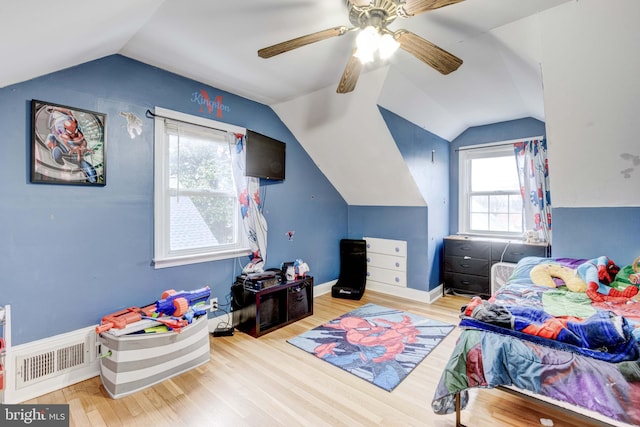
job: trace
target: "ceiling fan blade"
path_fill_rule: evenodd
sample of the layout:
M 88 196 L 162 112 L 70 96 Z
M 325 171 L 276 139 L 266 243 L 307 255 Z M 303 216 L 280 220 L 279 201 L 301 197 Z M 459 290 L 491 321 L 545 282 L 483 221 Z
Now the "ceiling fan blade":
M 262 58 L 269 58 L 282 53 L 313 43 L 333 37 L 340 36 L 346 33 L 349 30 L 343 26 L 339 26 L 303 36 L 283 42 L 258 50 L 258 56 Z
M 400 7 L 406 16 L 413 16 L 424 12 L 436 9 L 458 3 L 465 0 L 406 0 L 406 2 Z
M 366 6 L 370 4 L 370 0 L 348 0 L 351 5 L 356 6 Z
M 424 62 L 443 74 L 448 74 L 459 68 L 463 61 L 455 56 L 413 33 L 406 30 L 399 30 L 395 32 L 395 40 L 400 43 L 400 48 L 410 53 L 420 60 Z
M 342 76 L 337 88 L 337 93 L 346 93 L 350 92 L 354 90 L 358 79 L 362 69 L 362 64 L 360 60 L 354 56 L 356 51 L 355 48 L 345 68 Z

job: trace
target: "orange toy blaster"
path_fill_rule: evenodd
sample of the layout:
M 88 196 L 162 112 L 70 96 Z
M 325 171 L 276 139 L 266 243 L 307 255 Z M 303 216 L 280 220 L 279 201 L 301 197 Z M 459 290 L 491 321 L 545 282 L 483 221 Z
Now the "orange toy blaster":
M 101 333 L 110 330 L 111 328 L 124 329 L 129 324 L 142 320 L 143 317 L 149 317 L 153 315 L 156 309 L 155 303 L 153 304 L 142 308 L 136 307 L 131 307 L 110 314 L 103 317 L 100 325 L 96 327 L 96 333 Z
M 103 317 L 100 325 L 96 327 L 96 332 L 99 334 L 107 331 L 113 328 L 118 329 L 123 329 L 128 325 L 144 319 L 154 320 L 167 326 L 177 332 L 183 327 L 187 326 L 189 322 L 183 319 L 170 318 L 166 317 L 157 317 L 162 314 L 170 316 L 181 317 L 186 314 L 190 307 L 198 303 L 206 301 L 210 296 L 210 289 L 208 285 L 204 287 L 193 291 L 182 291 L 168 290 L 163 293 L 160 300 L 158 300 L 153 304 L 141 308 L 137 307 L 131 307 L 110 314 Z

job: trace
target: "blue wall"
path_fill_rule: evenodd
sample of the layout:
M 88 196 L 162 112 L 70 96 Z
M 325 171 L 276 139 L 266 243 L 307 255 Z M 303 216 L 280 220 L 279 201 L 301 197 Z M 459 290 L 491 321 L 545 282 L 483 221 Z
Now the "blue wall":
M 598 208 L 556 208 L 552 209 L 553 227 L 553 256 L 561 257 L 592 258 L 600 256 L 607 256 L 621 267 L 632 263 L 634 259 L 640 255 L 640 207 L 600 207 Z
M 150 264 L 153 253 L 153 121 L 144 117 L 146 110 L 158 106 L 249 128 L 287 143 L 287 180 L 266 186 L 265 214 L 269 228 L 267 267 L 277 266 L 283 261 L 301 258 L 308 262 L 317 284 L 332 280 L 339 274 L 339 240 L 347 235 L 347 206 L 342 198 L 315 165 L 287 128 L 269 107 L 126 58 L 115 55 L 19 84 L 0 89 L 0 122 L 3 150 L 0 160 L 0 198 L 1 272 L 0 304 L 12 304 L 14 345 L 100 323 L 101 316 L 126 307 L 153 303 L 165 289 L 195 289 L 208 284 L 222 303 L 234 278 L 249 258 L 243 258 L 155 270 Z M 40 100 L 106 113 L 107 156 L 106 187 L 93 187 L 33 184 L 29 183 L 30 143 L 30 111 L 32 98 Z M 193 94 L 205 90 L 211 97 L 222 96 L 223 118 L 194 101 Z M 133 112 L 144 121 L 143 135 L 130 139 L 120 112 Z M 290 230 L 296 232 L 291 242 L 285 234 Z
M 449 232 L 449 142 L 430 132 L 383 108 L 379 108 L 384 119 L 427 205 L 427 216 L 428 234 L 425 238 L 427 246 L 427 275 L 415 277 L 419 283 L 424 281 L 424 277 L 428 277 L 428 290 L 437 287 L 440 283 L 441 258 L 443 239 Z M 412 226 L 413 222 L 406 222 L 407 226 Z M 419 246 L 418 250 L 422 251 L 425 249 Z M 412 288 L 414 282 L 410 281 Z
M 537 119 L 529 118 L 520 119 L 487 125 L 474 127 L 469 128 L 452 141 L 450 145 L 450 166 L 449 170 L 450 192 L 450 230 L 452 235 L 458 232 L 458 217 L 459 195 L 458 189 L 459 181 L 459 162 L 458 149 L 462 147 L 532 137 L 546 135 L 545 124 Z
M 373 237 L 407 241 L 407 281 L 410 288 L 425 291 L 435 288 L 440 284 L 440 274 L 442 238 L 449 233 L 449 213 L 448 206 L 449 188 L 448 177 L 449 159 L 448 142 L 387 110 L 378 107 L 424 199 L 428 206 L 410 207 L 388 206 L 349 206 L 349 238 Z
M 620 266 L 629 265 L 640 253 L 640 207 L 576 207 L 572 208 L 552 207 L 553 226 L 552 239 L 552 255 L 559 257 L 591 258 L 606 255 Z M 451 233 L 458 232 L 458 148 L 465 146 L 537 136 L 546 134 L 544 123 L 532 118 L 528 118 L 469 128 L 451 143 L 450 183 L 451 205 Z M 553 205 L 553 170 L 550 170 L 551 191 Z M 611 171 L 616 174 L 620 171 Z
M 429 270 L 431 263 L 428 253 L 428 223 L 426 207 L 398 207 L 376 206 L 350 206 L 348 210 L 348 230 L 349 238 L 358 239 L 365 237 L 372 237 L 407 241 L 407 279 L 408 287 L 425 291 L 429 289 Z
M 13 338 L 15 345 L 96 324 L 103 315 L 133 305 L 145 305 L 158 299 L 164 289 L 193 289 L 209 284 L 214 295 L 224 302 L 231 283 L 248 259 L 243 258 L 156 270 L 151 267 L 153 248 L 153 121 L 144 117 L 146 110 L 158 106 L 249 128 L 287 143 L 287 181 L 265 185 L 264 213 L 269 225 L 267 267 L 300 257 L 309 263 L 317 284 L 334 280 L 339 274 L 339 239 L 368 236 L 408 241 L 409 287 L 427 291 L 439 285 L 441 237 L 457 231 L 458 147 L 545 134 L 544 123 L 531 118 L 471 128 L 449 143 L 386 110 L 379 110 L 429 207 L 348 206 L 315 165 L 285 125 L 269 107 L 129 59 L 115 55 L 25 82 L 0 89 L 0 127 L 3 131 L 3 154 L 0 160 L 0 197 L 1 272 L 0 303 L 13 305 Z M 30 111 L 32 98 L 107 113 L 107 186 L 90 187 L 34 184 L 29 183 L 30 143 Z M 554 208 L 554 255 L 586 257 L 607 255 L 620 264 L 630 263 L 640 252 L 640 208 Z M 221 95 L 224 108 L 222 118 L 196 102 L 193 94 L 203 90 L 213 98 Z M 126 132 L 126 123 L 119 112 L 133 112 L 144 121 L 144 134 L 132 140 Z M 288 240 L 287 231 L 295 231 L 293 240 Z

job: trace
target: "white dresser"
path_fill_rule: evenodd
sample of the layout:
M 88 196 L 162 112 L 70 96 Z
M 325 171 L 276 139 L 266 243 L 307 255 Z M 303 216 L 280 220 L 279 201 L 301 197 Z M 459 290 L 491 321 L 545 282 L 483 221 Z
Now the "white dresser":
M 366 237 L 362 237 L 366 241 L 367 261 L 367 282 L 368 284 L 373 282 L 386 285 L 391 285 L 401 287 L 407 287 L 406 263 L 407 255 L 407 242 L 405 241 Z

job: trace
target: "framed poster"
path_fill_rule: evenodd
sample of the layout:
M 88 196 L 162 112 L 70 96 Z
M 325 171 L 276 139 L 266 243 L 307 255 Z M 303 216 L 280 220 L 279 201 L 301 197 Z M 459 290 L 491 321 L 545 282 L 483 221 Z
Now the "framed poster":
M 106 139 L 105 134 L 106 114 L 41 101 L 33 100 L 32 105 L 31 156 L 31 183 L 65 184 L 99 186 L 104 186 L 106 182 L 105 168 L 106 156 Z

